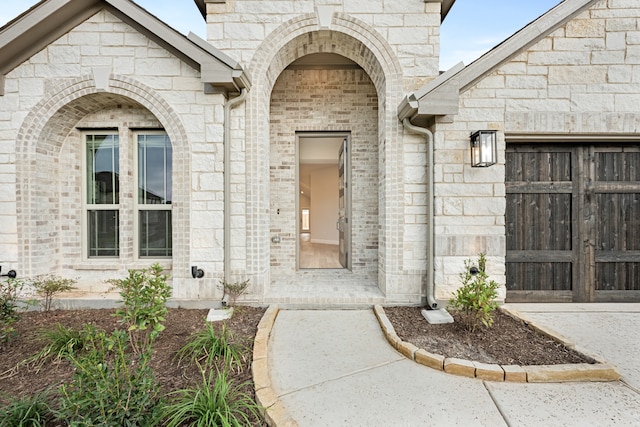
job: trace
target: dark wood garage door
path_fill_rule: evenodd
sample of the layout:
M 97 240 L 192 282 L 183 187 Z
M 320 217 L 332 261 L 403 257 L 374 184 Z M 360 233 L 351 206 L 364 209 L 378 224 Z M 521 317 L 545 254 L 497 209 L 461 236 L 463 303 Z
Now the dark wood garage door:
M 507 146 L 506 165 L 507 301 L 514 302 L 522 301 L 533 302 L 558 301 L 569 302 L 640 301 L 640 150 L 638 144 L 615 145 L 603 144 L 511 144 Z

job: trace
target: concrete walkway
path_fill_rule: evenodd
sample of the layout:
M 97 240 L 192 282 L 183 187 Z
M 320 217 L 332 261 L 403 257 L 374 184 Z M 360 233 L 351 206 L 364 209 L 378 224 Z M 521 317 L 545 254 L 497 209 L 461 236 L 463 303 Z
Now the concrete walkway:
M 268 361 L 272 387 L 291 417 L 301 426 L 542 426 L 640 426 L 640 391 L 637 386 L 638 374 L 637 350 L 640 321 L 640 305 L 636 306 L 637 310 L 623 313 L 578 311 L 578 306 L 554 306 L 555 311 L 545 311 L 544 306 L 513 305 L 516 310 L 550 327 L 617 365 L 626 382 L 598 383 L 526 384 L 489 382 L 451 375 L 414 363 L 397 352 L 386 342 L 372 310 L 334 311 L 280 311 L 270 336 Z M 628 321 L 615 323 L 613 314 L 628 315 Z M 577 323 L 585 327 L 559 329 L 558 325 L 573 325 Z M 625 342 L 611 343 L 612 335 L 620 337 Z M 588 322 L 590 313 L 599 329 Z M 607 328 L 626 331 L 613 334 Z M 590 338 L 580 343 L 582 335 Z M 615 350 L 624 347 L 622 352 Z

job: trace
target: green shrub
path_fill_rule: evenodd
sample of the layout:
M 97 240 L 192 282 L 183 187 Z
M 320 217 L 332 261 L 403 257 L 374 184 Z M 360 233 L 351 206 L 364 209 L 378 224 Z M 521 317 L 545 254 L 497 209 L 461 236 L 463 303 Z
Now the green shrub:
M 123 300 L 123 307 L 117 310 L 116 314 L 127 327 L 132 348 L 137 354 L 146 350 L 157 337 L 160 332 L 165 328 L 163 324 L 167 311 L 166 302 L 171 295 L 171 288 L 167 283 L 168 276 L 162 274 L 162 267 L 158 264 L 153 264 L 150 269 L 130 270 L 127 278 L 107 281 L 120 290 L 120 295 Z
M 226 328 L 226 324 L 223 325 L 219 334 L 217 333 L 212 323 L 208 322 L 206 328 L 191 335 L 186 344 L 177 352 L 178 363 L 182 363 L 185 359 L 191 361 L 200 363 L 204 362 L 206 366 L 212 366 L 214 359 L 221 359 L 227 367 L 233 369 L 234 367 L 241 371 L 245 359 L 244 352 L 248 349 L 244 345 L 234 342 L 232 333 Z
M 460 274 L 462 286 L 455 291 L 449 305 L 451 309 L 458 312 L 462 319 L 465 329 L 472 332 L 481 324 L 487 327 L 491 327 L 493 323 L 493 312 L 499 307 L 496 299 L 498 295 L 497 290 L 499 286 L 495 281 L 489 279 L 485 271 L 486 265 L 486 260 L 485 255 L 480 253 L 476 267 L 471 260 L 465 260 L 465 270 Z M 472 271 L 473 267 L 478 271 L 473 274 Z
M 19 296 L 24 287 L 24 283 L 18 279 L 10 278 L 4 281 L 0 281 L 0 343 L 5 343 L 11 340 L 15 335 L 13 324 L 19 320 L 22 310 L 27 307 L 19 305 Z
M 45 312 L 51 311 L 52 302 L 55 295 L 76 289 L 74 285 L 78 282 L 73 279 L 67 279 L 52 275 L 46 275 L 44 276 L 39 276 L 33 279 L 29 280 L 29 284 L 34 288 L 36 295 L 42 298 L 41 304 Z
M 223 300 L 225 295 L 229 294 L 229 305 L 234 308 L 237 298 L 246 292 L 249 285 L 249 279 L 242 282 L 235 282 L 231 283 L 224 280 L 220 280 L 220 285 L 223 290 Z
M 0 409 L 0 427 L 38 427 L 47 425 L 53 418 L 53 413 L 47 402 L 46 395 L 41 393 L 31 397 L 24 397 L 17 399 L 12 399 L 11 403 Z
M 116 331 L 109 335 L 102 331 L 95 331 L 88 335 L 84 351 L 79 355 L 68 354 L 66 357 L 71 361 L 74 371 L 72 382 L 61 387 L 61 397 L 58 418 L 72 426 L 110 426 L 141 427 L 155 425 L 162 405 L 159 395 L 159 388 L 150 366 L 151 349 L 140 354 L 133 354 L 127 350 L 127 334 L 123 331 Z
M 208 377 L 202 369 L 202 385 L 192 388 L 175 391 L 169 394 L 170 399 L 163 411 L 163 419 L 167 427 L 190 426 L 202 427 L 215 426 L 231 426 L 236 427 L 254 425 L 256 420 L 260 420 L 259 412 L 262 408 L 247 394 L 241 391 L 247 383 L 236 385 L 228 379 L 225 371 L 218 372 L 214 380 L 213 371 L 209 371 Z

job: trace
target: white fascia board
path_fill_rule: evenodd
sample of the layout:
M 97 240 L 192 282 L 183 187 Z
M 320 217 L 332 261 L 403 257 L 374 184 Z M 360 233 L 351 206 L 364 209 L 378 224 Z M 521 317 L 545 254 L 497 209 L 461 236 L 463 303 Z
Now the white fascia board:
M 104 0 L 121 13 L 123 18 L 134 21 L 138 27 L 150 33 L 156 38 L 164 42 L 164 46 L 170 46 L 189 60 L 198 65 L 202 74 L 215 75 L 220 79 L 207 80 L 208 83 L 234 85 L 238 83 L 242 85 L 249 78 L 237 79 L 231 78 L 233 71 L 242 70 L 238 63 L 203 40 L 195 41 L 200 38 L 196 36 L 189 38 L 175 30 L 134 3 L 128 0 Z M 225 75 L 229 76 L 228 80 L 221 78 Z
M 425 85 L 416 91 L 405 96 L 399 105 L 398 110 L 398 116 L 401 121 L 407 118 L 413 119 L 416 115 L 427 116 L 454 114 L 458 112 L 459 90 L 459 85 L 458 80 L 452 78 L 464 68 L 464 64 L 460 62 Z
M 224 63 L 228 66 L 233 69 L 241 69 L 239 63 L 232 58 L 225 54 L 221 51 L 216 48 L 207 41 L 203 39 L 194 33 L 189 31 L 187 38 L 202 49 L 206 51 L 211 55 L 215 57 L 220 61 Z

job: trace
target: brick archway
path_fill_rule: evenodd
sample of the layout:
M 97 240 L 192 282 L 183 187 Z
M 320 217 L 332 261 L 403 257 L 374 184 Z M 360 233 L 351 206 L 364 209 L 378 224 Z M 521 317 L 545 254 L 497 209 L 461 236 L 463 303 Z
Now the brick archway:
M 402 240 L 402 229 L 399 218 L 387 215 L 387 206 L 402 204 L 401 193 L 386 190 L 402 185 L 401 162 L 402 158 L 401 131 L 395 111 L 403 92 L 402 69 L 393 50 L 382 36 L 366 23 L 344 13 L 334 13 L 331 29 L 320 29 L 316 14 L 301 15 L 283 24 L 270 34 L 258 48 L 249 68 L 254 80 L 247 104 L 246 143 L 247 190 L 257 202 L 247 206 L 247 215 L 253 219 L 248 222 L 248 247 L 263 248 L 248 254 L 247 267 L 266 290 L 269 285 L 269 247 L 264 244 L 269 241 L 269 226 L 265 216 L 269 209 L 269 149 L 270 145 L 269 104 L 274 84 L 284 69 L 295 60 L 312 53 L 335 53 L 356 62 L 368 75 L 376 89 L 378 100 L 378 145 L 380 149 L 380 164 L 378 172 L 379 192 L 379 223 L 388 224 L 379 234 L 378 246 L 380 271 L 397 269 L 392 263 L 400 262 L 399 244 L 393 244 Z M 379 274 L 379 284 L 384 293 L 386 286 L 384 274 Z
M 148 111 L 165 130 L 171 139 L 174 152 L 174 234 L 181 235 L 189 231 L 188 197 L 189 193 L 189 149 L 186 134 L 177 115 L 163 98 L 152 89 L 132 79 L 111 74 L 107 90 L 96 89 L 94 77 L 89 75 L 66 81 L 51 89 L 51 95 L 37 104 L 23 122 L 16 141 L 16 200 L 18 212 L 19 259 L 22 265 L 22 274 L 27 275 L 49 273 L 59 268 L 62 261 L 60 223 L 57 219 L 61 214 L 61 190 L 56 178 L 65 172 L 65 160 L 61 159 L 62 149 L 69 135 L 83 118 L 100 111 L 112 108 L 133 108 Z M 180 271 L 188 271 L 189 251 L 175 253 L 173 261 L 174 269 Z M 54 220 L 43 221 L 43 216 Z

